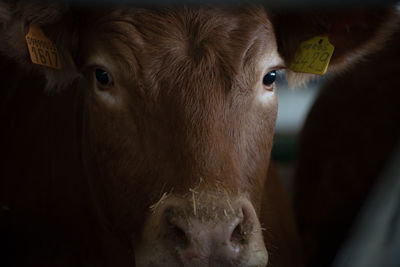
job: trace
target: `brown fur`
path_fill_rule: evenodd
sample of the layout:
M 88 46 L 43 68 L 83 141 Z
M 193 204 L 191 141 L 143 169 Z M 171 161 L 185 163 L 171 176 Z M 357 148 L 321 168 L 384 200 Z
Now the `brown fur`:
M 267 249 L 270 254 L 270 262 L 268 266 L 274 267 L 285 266 L 306 266 L 298 262 L 303 262 L 303 249 L 300 238 L 298 234 L 293 210 L 287 194 L 284 189 L 280 181 L 280 177 L 275 169 L 273 164 L 271 164 L 263 195 L 263 202 L 260 219 L 263 224 Z

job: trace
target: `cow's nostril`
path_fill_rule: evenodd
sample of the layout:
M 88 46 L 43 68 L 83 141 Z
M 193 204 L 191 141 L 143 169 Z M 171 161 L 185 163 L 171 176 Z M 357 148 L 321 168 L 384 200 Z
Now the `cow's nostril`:
M 246 223 L 242 220 L 241 219 L 232 232 L 230 239 L 232 246 L 236 247 L 246 245 L 248 242 L 248 234 L 246 231 L 244 223 Z
M 178 245 L 182 248 L 184 248 L 188 246 L 189 245 L 189 241 L 187 237 L 186 232 L 183 227 L 179 225 L 180 220 L 176 217 L 176 213 L 170 210 L 168 210 L 166 219 L 167 223 L 167 239 L 174 242 L 174 244 Z
M 176 244 L 178 244 L 183 248 L 187 247 L 189 242 L 186 235 L 185 231 L 180 228 L 179 226 L 173 225 L 171 223 L 170 228 L 170 233 L 171 237 L 175 240 Z
M 230 240 L 232 245 L 238 245 L 243 244 L 244 240 L 244 237 L 242 228 L 242 224 L 240 222 L 235 228 L 232 233 L 231 238 Z

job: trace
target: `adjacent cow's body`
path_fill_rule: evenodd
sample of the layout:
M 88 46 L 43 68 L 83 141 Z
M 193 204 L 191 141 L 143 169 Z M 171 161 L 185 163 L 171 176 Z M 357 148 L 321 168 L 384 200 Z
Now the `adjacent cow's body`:
M 351 73 L 339 76 L 333 81 L 326 83 L 312 108 L 305 124 L 300 142 L 298 164 L 296 174 L 296 209 L 308 260 L 313 262 L 313 266 L 326 266 L 333 258 L 337 250 L 346 237 L 352 226 L 359 209 L 384 169 L 390 155 L 400 135 L 400 100 L 400 83 L 397 76 L 399 72 L 398 64 L 400 57 L 398 50 L 400 42 L 400 34 L 398 29 L 385 49 L 367 58 L 365 64 Z M 351 85 L 352 91 L 343 90 L 345 84 Z
M 268 263 L 267 247 L 271 253 L 271 263 L 280 266 L 301 265 L 294 226 L 287 202 L 276 180 L 266 179 L 277 107 L 274 81 L 277 70 L 286 67 L 278 51 L 274 28 L 264 8 L 181 8 L 96 10 L 92 11 L 19 4 L 0 3 L 0 25 L 4 31 L 0 45 L 2 55 L 11 59 L 10 66 L 2 66 L 8 83 L 5 91 L 3 120 L 6 127 L 3 140 L 7 157 L 2 166 L 1 202 L 7 236 L 20 264 L 59 265 L 97 265 L 182 266 L 264 266 Z M 24 39 L 29 25 L 40 26 L 58 48 L 63 65 L 63 70 L 53 70 L 30 63 Z M 287 21 L 277 19 L 279 49 L 286 62 L 294 56 L 293 45 L 288 44 L 289 39 L 295 43 L 324 31 L 338 33 L 338 27 L 308 29 L 292 39 Z M 342 63 L 350 44 L 342 45 L 339 38 L 336 43 L 338 50 L 331 61 Z M 374 30 L 379 31 L 383 19 L 373 15 Z M 339 25 L 350 33 L 351 29 L 347 22 Z M 42 94 L 44 88 L 58 92 Z M 290 250 L 291 257 L 284 257 L 285 250 Z

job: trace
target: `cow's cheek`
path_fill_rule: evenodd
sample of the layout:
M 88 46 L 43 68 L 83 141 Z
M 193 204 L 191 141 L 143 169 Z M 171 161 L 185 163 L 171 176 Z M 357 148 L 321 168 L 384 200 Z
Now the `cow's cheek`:
M 241 150 L 241 154 L 240 156 L 243 160 L 239 162 L 244 181 L 248 185 L 245 191 L 249 192 L 249 197 L 254 205 L 257 212 L 260 210 L 260 206 L 264 184 L 267 177 L 267 172 L 269 165 L 271 151 L 273 143 L 273 138 L 276 121 L 278 104 L 277 99 L 276 92 L 267 92 L 267 95 L 258 95 L 254 100 L 252 107 L 251 113 L 247 120 L 248 124 L 245 128 L 244 140 L 245 148 Z
M 146 199 L 141 194 L 146 191 L 140 183 L 140 179 L 133 178 L 144 176 L 142 169 L 144 164 L 143 160 L 137 160 L 142 158 L 142 148 L 140 144 L 140 134 L 135 119 L 129 109 L 123 107 L 115 108 L 110 107 L 109 103 L 104 103 L 104 99 L 92 91 L 88 90 L 85 97 L 85 104 L 84 135 L 82 140 L 83 152 L 83 159 L 88 176 L 88 181 L 93 191 L 95 205 L 100 206 L 100 211 L 113 226 L 121 229 L 121 231 L 132 232 L 131 226 L 136 224 L 132 220 L 136 219 L 132 215 L 133 211 L 144 214 L 145 210 L 137 210 L 147 205 L 144 203 L 137 204 L 135 199 Z

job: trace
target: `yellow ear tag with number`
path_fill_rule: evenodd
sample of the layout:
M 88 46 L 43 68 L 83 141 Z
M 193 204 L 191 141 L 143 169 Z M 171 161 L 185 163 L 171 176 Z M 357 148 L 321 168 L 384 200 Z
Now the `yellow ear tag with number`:
M 290 69 L 297 72 L 301 72 L 322 75 L 326 73 L 329 63 L 334 51 L 334 47 L 329 41 L 328 37 L 324 36 L 318 36 L 301 43 L 297 50 L 293 61 L 290 66 Z
M 29 52 L 31 60 L 33 63 L 45 66 L 56 69 L 60 69 L 62 68 L 59 54 L 56 47 L 54 43 L 47 38 L 41 29 L 41 28 L 33 25 L 29 25 L 29 30 L 25 37 Z

